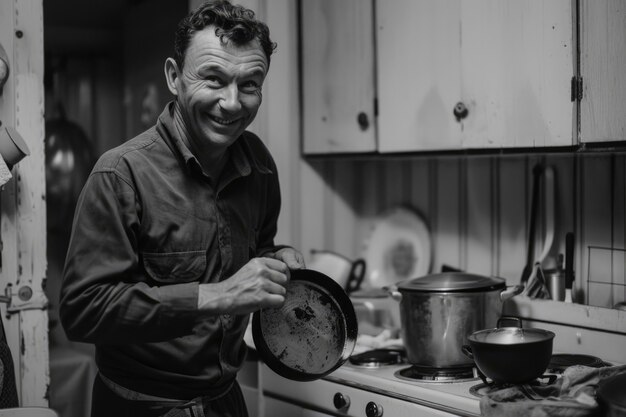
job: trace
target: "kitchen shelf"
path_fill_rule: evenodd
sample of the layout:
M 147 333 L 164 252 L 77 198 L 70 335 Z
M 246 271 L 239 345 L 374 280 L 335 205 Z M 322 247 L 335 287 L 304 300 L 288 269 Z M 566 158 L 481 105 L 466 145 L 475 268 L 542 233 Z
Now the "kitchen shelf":
M 601 307 L 589 306 L 580 304 L 540 299 L 533 299 L 523 296 L 516 296 L 506 302 L 504 306 L 504 314 L 511 315 L 542 322 L 560 324 L 576 327 L 603 331 L 622 335 L 626 335 L 626 311 Z

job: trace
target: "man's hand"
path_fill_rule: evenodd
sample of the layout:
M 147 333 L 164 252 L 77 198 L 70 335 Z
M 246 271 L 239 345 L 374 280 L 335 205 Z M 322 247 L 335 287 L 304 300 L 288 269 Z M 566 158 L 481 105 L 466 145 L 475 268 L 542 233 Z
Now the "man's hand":
M 298 251 L 293 248 L 289 247 L 285 247 L 280 249 L 271 255 L 267 255 L 284 262 L 291 270 L 297 269 L 301 269 L 305 267 L 304 258 L 302 254 Z
M 281 260 L 269 258 L 253 258 L 230 278 L 215 284 L 199 284 L 198 308 L 212 315 L 217 314 L 248 314 L 263 308 L 279 307 L 284 303 L 286 291 L 285 287 L 289 279 L 289 268 L 286 263 Z M 290 263 L 295 265 L 299 264 L 292 248 L 290 255 L 286 255 Z

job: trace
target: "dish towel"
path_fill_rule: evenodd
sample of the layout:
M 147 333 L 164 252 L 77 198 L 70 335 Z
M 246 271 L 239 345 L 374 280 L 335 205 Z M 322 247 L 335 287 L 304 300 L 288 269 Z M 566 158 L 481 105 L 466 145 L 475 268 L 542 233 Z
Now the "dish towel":
M 540 386 L 532 386 L 527 384 L 514 386 L 491 392 L 482 397 L 480 401 L 480 409 L 483 416 L 498 417 L 502 416 L 511 417 L 549 417 L 553 416 L 564 417 L 580 417 L 593 416 L 600 409 L 596 399 L 596 391 L 600 382 L 609 377 L 622 373 L 626 373 L 626 365 L 604 367 L 598 368 L 576 365 L 566 368 L 561 378 L 551 384 Z

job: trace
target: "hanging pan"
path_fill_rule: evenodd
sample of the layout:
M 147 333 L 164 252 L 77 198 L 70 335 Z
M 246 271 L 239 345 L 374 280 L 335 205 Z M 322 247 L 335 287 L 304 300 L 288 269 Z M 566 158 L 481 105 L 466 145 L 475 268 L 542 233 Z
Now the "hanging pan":
M 357 319 L 352 303 L 343 288 L 331 278 L 315 270 L 302 269 L 291 271 L 291 279 L 287 286 L 287 293 L 282 307 L 257 311 L 253 314 L 252 331 L 254 343 L 261 358 L 274 372 L 288 379 L 300 381 L 312 381 L 327 375 L 339 367 L 350 357 L 356 344 L 358 329 Z

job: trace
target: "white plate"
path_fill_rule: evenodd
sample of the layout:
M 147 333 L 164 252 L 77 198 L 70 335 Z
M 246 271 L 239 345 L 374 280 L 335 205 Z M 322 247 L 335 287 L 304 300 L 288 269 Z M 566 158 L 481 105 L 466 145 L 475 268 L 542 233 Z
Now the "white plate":
M 376 223 L 368 242 L 365 253 L 366 269 L 367 273 L 363 283 L 365 288 L 379 288 L 392 285 L 403 280 L 420 277 L 429 273 L 431 265 L 431 238 L 429 230 L 422 218 L 415 211 L 402 207 L 397 207 L 384 214 Z

